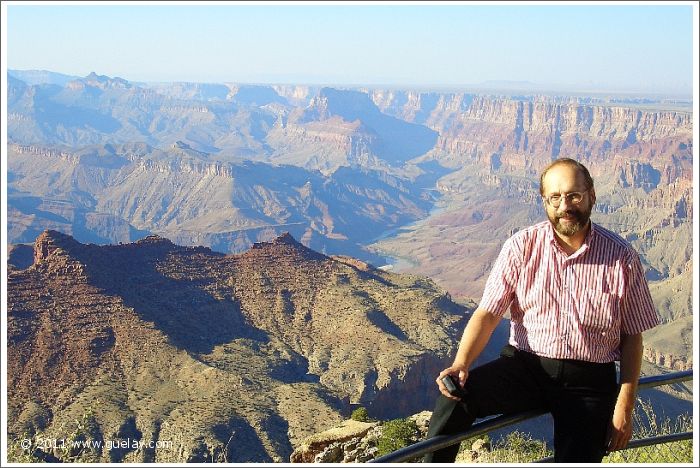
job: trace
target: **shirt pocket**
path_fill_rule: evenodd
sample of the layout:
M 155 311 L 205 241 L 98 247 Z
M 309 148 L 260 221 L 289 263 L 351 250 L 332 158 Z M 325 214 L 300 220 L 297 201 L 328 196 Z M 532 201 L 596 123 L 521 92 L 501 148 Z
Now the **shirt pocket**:
M 617 301 L 615 295 L 598 291 L 587 291 L 584 295 L 584 302 L 582 310 L 581 323 L 582 327 L 586 332 L 598 334 L 606 334 L 612 330 L 617 320 Z

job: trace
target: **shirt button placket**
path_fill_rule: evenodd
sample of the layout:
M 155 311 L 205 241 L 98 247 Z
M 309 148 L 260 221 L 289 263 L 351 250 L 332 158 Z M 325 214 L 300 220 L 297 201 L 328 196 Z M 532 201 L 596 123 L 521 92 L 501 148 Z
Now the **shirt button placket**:
M 568 261 L 566 258 L 562 265 L 561 285 L 562 299 L 561 297 L 563 307 L 562 314 L 564 318 L 564 328 L 562 331 L 560 339 L 561 341 L 561 349 L 562 354 L 568 354 L 569 346 L 569 336 L 572 324 L 571 315 L 572 311 L 571 298 L 569 287 L 569 272 Z

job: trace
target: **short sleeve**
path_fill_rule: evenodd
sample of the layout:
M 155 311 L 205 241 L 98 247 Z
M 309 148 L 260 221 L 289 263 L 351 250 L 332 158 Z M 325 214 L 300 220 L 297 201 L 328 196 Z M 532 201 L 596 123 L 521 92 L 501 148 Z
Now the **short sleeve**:
M 522 262 L 522 256 L 517 246 L 515 235 L 505 242 L 487 280 L 479 307 L 499 317 L 503 316 L 510 306 L 514 297 L 519 273 L 519 266 Z
M 621 332 L 627 335 L 632 335 L 641 333 L 644 331 L 652 328 L 659 324 L 659 319 L 650 292 L 639 256 L 636 251 L 631 251 L 627 264 L 626 273 L 626 286 L 621 303 Z

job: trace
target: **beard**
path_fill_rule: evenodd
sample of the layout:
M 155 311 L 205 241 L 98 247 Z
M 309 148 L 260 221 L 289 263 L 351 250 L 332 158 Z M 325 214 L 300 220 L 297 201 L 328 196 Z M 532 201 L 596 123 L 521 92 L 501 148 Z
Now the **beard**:
M 583 229 L 584 229 L 588 222 L 592 211 L 592 205 L 582 209 L 570 208 L 563 212 L 556 212 L 553 214 L 547 213 L 548 218 L 554 229 L 561 235 L 569 237 L 574 235 Z M 569 219 L 561 219 L 565 217 Z

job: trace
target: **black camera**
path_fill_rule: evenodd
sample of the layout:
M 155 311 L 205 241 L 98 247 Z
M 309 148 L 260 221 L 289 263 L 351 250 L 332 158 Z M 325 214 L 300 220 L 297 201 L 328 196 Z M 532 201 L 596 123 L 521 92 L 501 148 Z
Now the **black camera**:
M 458 379 L 453 376 L 449 374 L 444 376 L 441 380 L 443 384 L 451 395 L 455 396 L 459 398 L 463 398 L 466 396 L 466 392 L 464 390 L 460 385 Z

